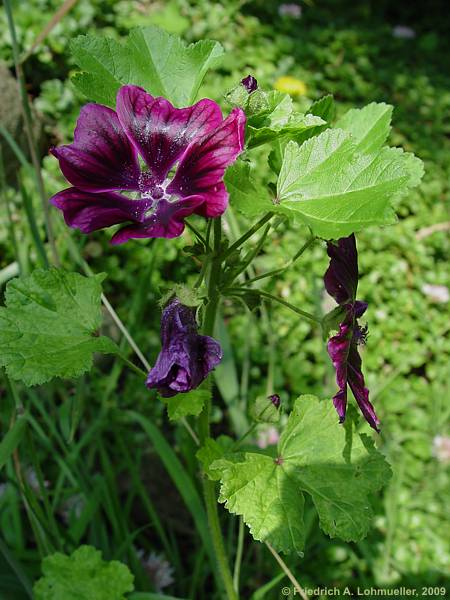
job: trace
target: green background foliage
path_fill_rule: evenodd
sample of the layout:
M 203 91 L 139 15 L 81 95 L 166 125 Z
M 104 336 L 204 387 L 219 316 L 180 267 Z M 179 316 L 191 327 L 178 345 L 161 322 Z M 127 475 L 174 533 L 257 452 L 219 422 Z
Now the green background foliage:
M 183 0 L 155 3 L 144 0 L 80 0 L 24 64 L 28 88 L 41 123 L 45 186 L 48 196 L 65 186 L 54 159 L 45 155 L 49 145 L 69 141 L 84 96 L 70 80 L 79 70 L 69 52 L 69 40 L 81 34 L 103 34 L 122 44 L 131 27 L 159 25 L 193 43 L 202 37 L 219 41 L 226 51 L 219 69 L 208 71 L 198 94 L 216 99 L 228 111 L 223 95 L 251 72 L 267 90 L 274 89 L 279 76 L 291 75 L 307 85 L 306 95 L 293 96 L 295 110 L 305 111 L 324 94 L 335 94 L 338 119 L 350 108 L 381 101 L 395 106 L 389 143 L 414 153 L 425 162 L 425 175 L 419 188 L 394 201 L 399 221 L 394 226 L 367 229 L 358 235 L 361 278 L 358 297 L 368 302 L 369 339 L 362 352 L 366 380 L 383 427 L 376 443 L 393 468 L 391 483 L 373 498 L 375 519 L 366 539 L 349 543 L 323 535 L 308 494 L 304 506 L 304 555 L 285 559 L 303 585 L 439 585 L 448 582 L 450 566 L 448 513 L 449 465 L 436 454 L 436 438 L 449 435 L 448 378 L 448 302 L 427 286 L 449 286 L 448 263 L 449 136 L 450 82 L 445 60 L 449 50 L 445 4 L 416 6 L 411 3 L 359 2 L 340 0 L 304 5 L 301 20 L 279 16 L 277 2 L 214 2 Z M 59 550 L 69 555 L 83 542 L 102 550 L 104 559 L 125 562 L 135 576 L 135 589 L 152 594 L 161 578 L 143 564 L 140 552 L 164 555 L 176 573 L 164 592 L 184 598 L 212 598 L 215 588 L 208 560 L 206 524 L 197 489 L 190 481 L 197 477 L 196 448 L 184 428 L 168 423 L 164 404 L 110 356 L 97 356 L 93 371 L 79 380 L 27 389 L 3 377 L 0 382 L 2 437 L 9 430 L 16 407 L 27 409 L 25 426 L 20 423 L 20 453 L 5 460 L 0 495 L 0 521 L 3 539 L 0 548 L 0 597 L 25 599 L 33 581 L 41 577 L 41 557 Z M 256 397 L 278 391 L 286 412 L 300 393 L 329 397 L 335 392 L 334 375 L 319 331 L 279 306 L 248 315 L 241 305 L 228 301 L 223 310 L 224 321 L 219 332 L 226 357 L 216 375 L 215 434 L 245 431 L 249 422 L 247 409 Z M 95 273 L 108 272 L 103 289 L 152 365 L 159 349 L 159 298 L 168 291 L 169 281 L 195 283 L 197 264 L 183 248 L 195 241 L 188 231 L 181 239 L 133 242 L 113 250 L 108 245 L 109 232 L 86 237 L 69 231 L 55 214 L 57 237 L 65 268 L 82 272 L 86 260 Z M 0 202 L 0 280 L 3 287 L 13 275 L 30 273 L 40 260 L 15 176 L 9 177 Z M 323 290 L 322 277 L 327 261 L 323 244 L 315 243 L 292 269 L 276 277 L 263 288 L 315 314 L 324 314 L 333 307 Z M 243 598 L 273 579 L 275 585 L 261 598 L 280 598 L 279 568 L 266 548 L 246 536 L 241 576 Z M 281 221 L 254 265 L 256 274 L 284 266 L 307 239 L 306 227 L 287 228 Z M 14 11 L 21 48 L 28 49 L 60 3 L 55 0 L 15 2 Z M 43 238 L 42 212 L 30 167 L 15 168 L 35 210 L 38 230 Z M 244 230 L 245 220 L 234 207 L 227 215 L 228 236 L 233 240 Z M 1 7 L 0 56 L 11 67 L 10 42 Z M 130 352 L 107 313 L 100 332 L 115 339 L 124 354 Z M 271 175 L 263 145 L 258 153 L 256 189 Z M 236 520 L 224 514 L 230 554 L 234 552 L 237 535 Z M 415 39 L 394 38 L 391 30 L 399 24 L 414 28 Z M 385 110 L 378 120 L 381 141 L 389 114 Z M 17 483 L 17 456 L 25 479 L 22 490 Z M 252 186 L 248 185 L 244 213 L 251 211 Z M 271 425 L 260 424 L 255 439 L 262 439 Z M 24 506 L 24 497 L 31 508 L 31 530 Z M 157 435 L 162 428 L 171 445 Z M 348 118 L 347 126 L 356 127 L 356 118 Z M 369 433 L 358 419 L 360 433 Z

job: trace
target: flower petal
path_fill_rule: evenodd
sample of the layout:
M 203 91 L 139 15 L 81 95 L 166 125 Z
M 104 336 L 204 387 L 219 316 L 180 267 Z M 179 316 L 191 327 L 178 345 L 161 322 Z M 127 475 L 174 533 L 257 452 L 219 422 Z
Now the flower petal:
M 336 372 L 336 380 L 339 390 L 332 400 L 338 413 L 341 424 L 345 420 L 347 401 L 347 364 L 348 356 L 352 339 L 352 331 L 350 325 L 343 323 L 340 326 L 339 333 L 328 341 L 327 349 Z
M 156 388 L 163 397 L 170 397 L 178 393 L 186 392 L 198 387 L 208 374 L 220 361 L 222 357 L 222 351 L 218 342 L 212 338 L 198 334 L 193 310 L 175 299 L 164 309 L 161 321 L 161 336 L 162 348 L 154 366 L 149 372 L 146 384 L 148 388 Z
M 138 86 L 127 85 L 120 88 L 117 97 L 117 111 L 120 121 L 128 136 L 147 164 L 156 180 L 160 182 L 164 181 L 170 169 L 193 140 L 212 131 L 222 123 L 222 114 L 219 106 L 211 100 L 205 99 L 190 107 L 177 109 L 167 100 L 161 97 L 155 98 Z
M 125 242 L 131 238 L 171 238 L 178 237 L 184 231 L 184 219 L 194 213 L 203 202 L 203 198 L 194 196 L 175 202 L 168 202 L 162 199 L 157 204 L 154 213 L 147 217 L 142 223 L 128 226 L 123 228 L 114 235 L 111 241 L 112 244 L 120 244 Z
M 351 236 L 339 239 L 336 243 L 332 242 L 327 242 L 327 253 L 331 260 L 328 268 L 324 276 L 324 281 L 327 292 L 340 304 L 344 304 L 355 300 L 358 283 L 358 257 L 355 237 L 353 233 Z
M 128 139 L 120 124 L 116 113 L 108 107 L 92 103 L 84 106 L 81 110 L 74 134 L 74 143 L 52 149 L 52 153 L 58 158 L 62 172 L 71 184 L 87 192 L 100 192 L 118 190 L 138 190 L 140 170 L 136 151 Z
M 49 201 L 62 211 L 67 225 L 78 229 L 84 233 L 88 233 L 109 226 L 129 221 L 142 221 L 146 211 L 151 207 L 151 201 L 145 200 L 132 200 L 120 194 L 114 193 L 91 193 L 72 187 L 55 194 Z
M 360 409 L 369 425 L 378 432 L 380 423 L 377 417 L 373 406 L 369 400 L 369 392 L 365 385 L 364 377 L 362 373 L 362 362 L 356 344 L 352 344 L 348 356 L 348 383 L 354 395 Z
M 241 109 L 235 108 L 216 130 L 200 139 L 194 140 L 187 149 L 180 162 L 174 179 L 167 189 L 168 192 L 184 197 L 194 195 L 199 195 L 203 197 L 205 203 L 198 212 L 208 217 L 217 217 L 223 213 L 227 205 L 228 195 L 222 180 L 226 168 L 233 163 L 243 148 L 244 141 L 245 115 Z

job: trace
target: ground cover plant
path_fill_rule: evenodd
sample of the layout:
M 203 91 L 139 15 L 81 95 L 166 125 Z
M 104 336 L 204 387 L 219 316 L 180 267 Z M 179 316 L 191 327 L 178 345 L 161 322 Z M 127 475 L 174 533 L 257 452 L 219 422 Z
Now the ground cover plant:
M 445 597 L 449 562 L 445 518 L 448 487 L 448 294 L 447 255 L 448 137 L 443 136 L 450 95 L 440 56 L 446 52 L 440 23 L 407 12 L 335 2 L 314 6 L 293 4 L 172 2 L 154 6 L 144 2 L 78 2 L 42 37 L 43 9 L 56 9 L 59 3 L 34 1 L 28 10 L 6 1 L 0 54 L 5 60 L 5 94 L 11 108 L 1 120 L 2 266 L 4 305 L 0 310 L 0 363 L 2 368 L 0 598 L 278 598 L 290 593 L 312 598 L 316 586 L 395 588 L 404 585 Z M 17 86 L 6 67 L 16 68 Z

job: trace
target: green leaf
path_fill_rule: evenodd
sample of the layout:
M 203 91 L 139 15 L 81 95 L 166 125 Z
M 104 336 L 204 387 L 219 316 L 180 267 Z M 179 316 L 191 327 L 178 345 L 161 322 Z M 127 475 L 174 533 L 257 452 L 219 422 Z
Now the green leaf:
M 212 463 L 222 458 L 231 448 L 234 442 L 229 436 L 221 435 L 217 439 L 207 438 L 203 446 L 197 451 L 196 456 L 202 465 L 203 469 L 210 479 L 215 480 L 220 480 L 220 469 L 218 472 L 211 467 Z
M 70 48 L 76 62 L 83 72 L 73 76 L 73 82 L 89 99 L 115 107 L 116 92 L 122 85 L 132 84 L 141 86 L 154 96 L 164 96 L 177 106 L 185 106 L 193 103 L 207 70 L 215 66 L 224 52 L 219 42 L 205 40 L 188 45 L 176 35 L 172 35 L 154 26 L 132 29 L 124 45 L 110 38 L 87 35 L 73 39 Z
M 289 142 L 286 148 L 277 186 L 279 204 L 275 209 L 292 217 L 298 217 L 307 223 L 315 235 L 329 240 L 345 236 L 369 226 L 389 224 L 396 220 L 389 201 L 406 191 L 420 180 L 423 167 L 420 160 L 405 153 L 401 149 L 385 147 L 375 153 L 365 154 L 358 152 L 351 135 L 341 129 L 329 129 L 299 146 L 293 142 Z
M 0 469 L 2 469 L 14 451 L 18 446 L 25 432 L 27 420 L 21 415 L 16 421 L 11 429 L 6 434 L 3 438 L 0 444 Z
M 343 130 L 351 134 L 358 151 L 365 153 L 370 153 L 380 149 L 385 142 L 389 134 L 391 128 L 390 124 L 392 115 L 393 106 L 383 103 L 372 103 L 361 109 L 352 109 L 345 113 L 337 122 L 335 127 Z
M 267 541 L 282 552 L 301 551 L 304 545 L 305 529 L 303 518 L 304 502 L 304 493 L 310 495 L 319 515 L 320 526 L 330 537 L 340 537 L 346 541 L 358 541 L 367 534 L 373 512 L 369 502 L 369 495 L 380 489 L 390 477 L 390 469 L 383 456 L 376 451 L 371 440 L 339 425 L 332 401 L 320 401 L 313 396 L 301 396 L 296 402 L 278 444 L 276 458 L 261 453 L 249 452 L 236 455 L 228 455 L 212 463 L 210 468 L 221 471 L 221 487 L 219 500 L 224 503 L 231 513 L 242 515 L 255 540 Z
M 229 193 L 231 206 L 236 209 L 249 219 L 255 219 L 273 210 L 274 205 L 270 198 L 267 188 L 260 184 L 254 179 L 250 163 L 240 160 L 227 169 L 224 179 L 227 189 Z
M 247 129 L 247 145 L 249 149 L 275 140 L 283 140 L 295 139 L 298 141 L 303 141 L 310 130 L 314 130 L 318 126 L 326 124 L 321 118 L 310 114 L 294 113 L 293 110 L 292 100 L 290 96 L 277 91 L 272 91 L 267 94 L 268 105 L 265 109 L 249 118 Z
M 206 401 L 211 397 L 211 393 L 209 390 L 201 389 L 197 389 L 189 392 L 176 394 L 176 395 L 169 398 L 161 398 L 167 408 L 168 415 L 170 420 L 178 420 L 189 415 L 198 416 L 201 412 Z
M 313 103 L 308 110 L 307 113 L 317 116 L 321 118 L 328 123 L 329 123 L 334 119 L 335 115 L 335 105 L 333 96 L 331 94 L 323 97 Z
M 8 283 L 5 294 L 6 306 L 0 309 L 0 365 L 5 367 L 8 375 L 13 379 L 21 380 L 28 386 L 43 383 L 55 377 L 71 378 L 76 377 L 89 370 L 92 365 L 94 352 L 115 353 L 118 347 L 108 337 L 98 337 L 98 330 L 102 322 L 101 303 L 101 285 L 104 275 L 87 278 L 76 273 L 69 273 L 55 268 L 48 270 L 35 270 L 30 276 L 13 279 Z
M 280 409 L 276 407 L 270 399 L 265 395 L 261 395 L 255 397 L 253 401 L 251 401 L 249 413 L 250 411 L 251 418 L 258 422 L 276 423 L 280 420 Z
M 134 578 L 127 566 L 117 561 L 106 562 L 102 559 L 101 552 L 90 546 L 81 546 L 69 556 L 60 553 L 56 553 L 45 558 L 42 563 L 43 577 L 37 581 L 34 587 L 35 600 L 125 600 L 125 594 L 134 590 L 133 580 Z

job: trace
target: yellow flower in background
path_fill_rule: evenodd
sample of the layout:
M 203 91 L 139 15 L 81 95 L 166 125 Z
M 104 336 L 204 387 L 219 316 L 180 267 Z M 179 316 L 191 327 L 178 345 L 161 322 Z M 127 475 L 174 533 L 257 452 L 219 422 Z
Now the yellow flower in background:
M 296 96 L 306 95 L 307 91 L 307 87 L 304 81 L 290 76 L 282 76 L 276 80 L 274 86 L 276 90 Z

